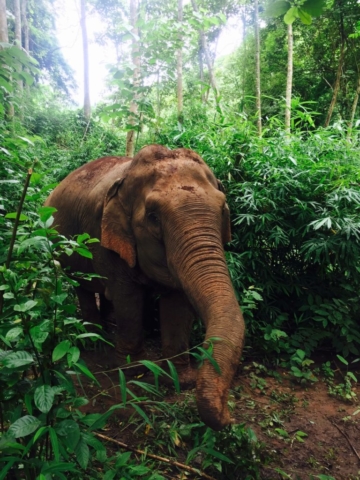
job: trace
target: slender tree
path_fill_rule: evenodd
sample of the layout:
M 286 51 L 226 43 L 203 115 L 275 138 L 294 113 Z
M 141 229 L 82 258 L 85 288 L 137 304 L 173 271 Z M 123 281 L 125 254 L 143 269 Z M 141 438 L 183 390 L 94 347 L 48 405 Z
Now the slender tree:
M 290 134 L 291 118 L 291 103 L 293 74 L 293 34 L 292 23 L 298 18 L 306 25 L 310 25 L 312 22 L 312 17 L 321 15 L 325 7 L 326 0 L 305 0 L 298 5 L 294 0 L 271 0 L 267 7 L 266 14 L 271 17 L 277 17 L 284 14 L 284 20 L 288 27 L 287 31 L 288 49 L 287 77 L 286 88 L 285 113 L 285 131 Z
M 177 51 L 177 97 L 178 115 L 178 119 L 179 123 L 183 123 L 183 89 L 182 66 L 183 68 L 182 61 L 183 63 L 182 56 L 182 34 L 183 33 L 179 32 L 179 47 Z M 181 27 L 183 19 L 183 0 L 178 0 L 178 22 Z
M 203 53 L 204 55 L 208 70 L 210 82 L 210 86 L 211 86 L 214 92 L 216 100 L 216 102 L 218 97 L 217 92 L 217 85 L 214 72 L 209 49 L 207 44 L 207 40 L 204 31 L 200 27 L 199 32 L 200 40 L 202 48 Z M 192 5 L 193 9 L 196 13 L 199 13 L 197 5 L 195 1 L 196 0 L 191 0 Z
M 14 10 L 15 26 L 14 37 L 16 45 L 20 48 L 22 48 L 22 32 L 21 17 L 21 13 L 20 0 L 13 0 L 14 2 Z M 17 82 L 18 90 L 21 96 L 23 89 L 23 83 L 21 79 L 20 78 Z
M 83 52 L 84 74 L 84 115 L 86 119 L 89 120 L 91 115 L 90 90 L 89 89 L 89 64 L 88 41 L 86 21 L 86 0 L 80 0 L 81 4 L 81 21 L 80 19 L 82 33 L 83 47 Z
M 137 91 L 140 84 L 140 70 L 139 39 L 139 31 L 137 26 L 138 8 L 138 0 L 130 0 L 130 20 L 132 27 L 132 61 L 134 66 L 133 77 L 133 82 L 134 94 L 130 106 L 129 124 L 133 126 L 135 125 L 138 112 L 138 95 Z M 135 129 L 131 129 L 127 131 L 126 148 L 126 156 L 133 157 L 135 149 Z
M 22 40 L 22 45 L 26 52 L 29 53 L 29 28 L 27 14 L 27 6 L 28 0 L 21 0 L 21 20 L 22 34 L 23 42 Z
M 337 100 L 340 87 L 341 78 L 343 70 L 345 54 L 346 49 L 345 38 L 344 22 L 343 15 L 341 7 L 339 10 L 340 16 L 340 39 L 341 37 L 340 46 L 340 50 L 338 64 L 335 81 L 333 88 L 333 92 L 327 115 L 325 121 L 324 126 L 327 127 L 329 126 L 331 119 Z
M 260 138 L 262 134 L 262 129 L 261 106 L 261 81 L 260 72 L 261 74 L 260 67 L 260 40 L 259 29 L 258 6 L 258 0 L 255 0 L 254 20 L 255 40 L 255 46 L 256 68 L 256 100 L 257 118 L 257 122 L 258 134 Z
M 293 36 L 292 23 L 289 23 L 287 27 L 288 52 L 287 71 L 286 93 L 285 100 L 285 131 L 290 135 L 291 117 L 291 104 L 292 92 L 293 70 Z
M 4 43 L 8 43 L 8 34 L 7 19 L 6 4 L 6 0 L 0 0 L 0 42 Z

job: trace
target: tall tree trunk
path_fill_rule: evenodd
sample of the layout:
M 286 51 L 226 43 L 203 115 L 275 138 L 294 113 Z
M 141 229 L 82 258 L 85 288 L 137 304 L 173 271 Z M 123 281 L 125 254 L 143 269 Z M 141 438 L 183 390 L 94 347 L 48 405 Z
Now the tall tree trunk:
M 5 43 L 9 43 L 8 33 L 7 18 L 6 4 L 6 0 L 0 0 L 0 42 Z M 13 104 L 9 102 L 9 95 L 6 93 L 5 98 L 7 104 L 6 107 L 6 114 L 7 120 L 12 120 L 14 116 L 14 108 Z
M 243 104 L 243 108 L 245 108 L 246 85 L 246 69 L 247 51 L 246 46 L 247 48 L 246 35 L 246 5 L 242 5 L 242 29 L 243 27 L 242 36 L 242 40 L 244 47 L 243 63 L 242 76 L 242 90 Z
M 206 37 L 203 30 L 201 28 L 199 31 L 202 49 L 205 56 L 206 64 L 207 64 L 210 82 L 210 86 L 211 86 L 214 92 L 216 103 L 218 103 L 218 101 L 217 86 L 210 55 L 209 49 L 207 43 Z M 198 8 L 196 3 L 195 0 L 191 0 L 192 6 L 193 6 L 193 10 L 198 13 Z
M 199 78 L 202 85 L 201 86 L 201 102 L 206 104 L 206 100 L 205 95 L 203 89 L 204 91 L 204 74 L 203 55 L 202 45 L 201 42 L 200 36 L 199 34 L 198 51 L 199 73 Z
M 258 0 L 255 0 L 255 9 L 254 13 L 255 17 L 254 27 L 255 33 L 255 45 L 256 67 L 256 98 L 257 120 L 258 136 L 261 137 L 262 135 L 262 129 L 261 106 L 261 89 L 260 66 L 260 41 L 259 30 L 258 7 Z
M 21 15 L 20 0 L 13 0 L 14 2 L 14 6 L 15 28 L 15 41 L 16 45 L 20 48 L 22 48 L 22 36 Z M 20 78 L 17 82 L 19 94 L 22 95 L 23 89 L 23 83 L 21 79 Z M 23 115 L 21 112 L 21 117 L 23 117 Z
M 179 33 L 179 42 L 180 44 L 177 53 L 177 97 L 178 115 L 178 119 L 179 123 L 183 124 L 183 81 L 182 74 L 183 76 L 182 67 L 182 35 L 183 34 Z M 178 22 L 181 26 L 183 19 L 183 5 L 182 0 L 178 0 Z
M 21 20 L 22 32 L 23 40 L 22 45 L 28 54 L 29 52 L 29 29 L 27 15 L 27 0 L 21 0 Z
M 88 42 L 86 22 L 86 0 L 81 0 L 81 25 L 83 45 L 83 52 L 84 74 L 84 116 L 88 122 L 89 118 L 90 120 L 91 112 L 90 94 L 89 85 L 89 65 Z
M 140 67 L 139 44 L 138 39 L 139 31 L 137 26 L 138 6 L 138 0 L 130 0 L 130 20 L 132 27 L 133 38 L 132 39 L 132 61 L 134 65 L 133 81 L 134 95 L 130 106 L 129 125 L 135 125 L 138 112 L 138 95 L 137 90 L 140 85 Z M 135 130 L 130 130 L 127 132 L 126 147 L 126 156 L 133 157 L 135 149 Z
M 6 4 L 6 0 L 0 0 L 0 42 L 4 43 L 8 43 L 8 32 L 7 21 Z
M 353 126 L 353 122 L 355 117 L 356 110 L 360 93 L 360 76 L 359 74 L 358 79 L 357 88 L 356 88 L 353 102 L 351 110 L 350 119 L 348 125 L 348 129 L 347 138 L 350 139 L 351 134 Z
M 329 108 L 326 119 L 324 124 L 325 128 L 329 126 L 333 111 L 337 101 L 337 98 L 340 87 L 341 76 L 344 62 L 345 50 L 345 39 L 343 35 L 342 37 L 338 66 L 336 76 L 335 83 L 333 89 L 333 93 Z
M 285 130 L 287 134 L 290 134 L 291 112 L 292 83 L 293 77 L 293 35 L 292 24 L 288 24 L 288 56 L 287 75 L 286 94 L 285 117 Z

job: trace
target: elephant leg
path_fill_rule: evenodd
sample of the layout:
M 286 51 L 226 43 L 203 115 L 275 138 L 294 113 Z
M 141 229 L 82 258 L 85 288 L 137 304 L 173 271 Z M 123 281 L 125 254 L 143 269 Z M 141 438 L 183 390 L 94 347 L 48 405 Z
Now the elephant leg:
M 100 315 L 103 322 L 105 324 L 106 330 L 111 331 L 111 329 L 108 324 L 111 323 L 115 324 L 114 312 L 114 308 L 112 302 L 107 299 L 105 295 L 106 294 L 99 294 L 100 306 Z
M 109 285 L 106 291 L 106 298 L 112 303 L 114 310 L 114 314 L 116 326 L 116 332 L 113 341 L 116 348 L 116 359 L 119 366 L 127 363 L 128 359 L 132 362 L 144 359 L 143 330 L 142 320 L 143 306 L 143 291 L 139 286 L 124 283 L 118 284 L 109 282 Z
M 194 317 L 194 312 L 189 302 L 184 294 L 180 292 L 170 292 L 172 293 L 161 296 L 160 301 L 160 319 L 162 346 L 162 353 L 164 358 L 175 357 L 170 359 L 174 364 L 178 372 L 180 382 L 184 386 L 189 386 L 196 382 L 196 372 L 191 368 L 188 354 L 190 333 Z
M 102 325 L 101 316 L 96 304 L 95 294 L 91 291 L 87 290 L 80 286 L 75 288 L 84 322 L 88 322 L 92 324 Z

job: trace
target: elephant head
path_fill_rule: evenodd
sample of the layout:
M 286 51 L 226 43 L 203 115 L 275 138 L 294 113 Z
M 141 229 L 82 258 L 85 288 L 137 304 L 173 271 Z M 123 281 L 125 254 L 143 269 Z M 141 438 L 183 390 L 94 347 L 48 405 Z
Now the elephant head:
M 184 291 L 195 310 L 204 322 L 206 330 L 205 345 L 213 338 L 213 357 L 219 366 L 220 372 L 206 359 L 198 372 L 196 390 L 197 404 L 201 418 L 214 429 L 220 429 L 231 421 L 227 405 L 228 391 L 240 358 L 244 340 L 245 329 L 242 315 L 232 287 L 224 255 L 223 244 L 230 241 L 230 225 L 229 210 L 221 186 L 203 160 L 195 152 L 185 149 L 170 150 L 159 145 L 151 145 L 142 149 L 129 164 L 121 178 L 117 178 L 108 191 L 104 205 L 101 228 L 101 246 L 117 252 L 130 268 L 138 266 L 145 275 L 159 284 Z

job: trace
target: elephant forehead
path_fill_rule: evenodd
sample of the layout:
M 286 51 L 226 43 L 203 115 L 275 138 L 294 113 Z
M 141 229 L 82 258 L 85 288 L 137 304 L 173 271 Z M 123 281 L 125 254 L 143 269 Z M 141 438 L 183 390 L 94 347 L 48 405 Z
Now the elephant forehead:
M 185 159 L 183 161 L 179 162 L 172 161 L 159 163 L 155 167 L 157 183 L 162 181 L 167 184 L 177 186 L 184 185 L 209 184 L 209 183 L 216 187 L 217 183 L 215 177 L 209 168 L 205 163 L 199 164 L 200 163 L 195 163 L 191 160 Z

